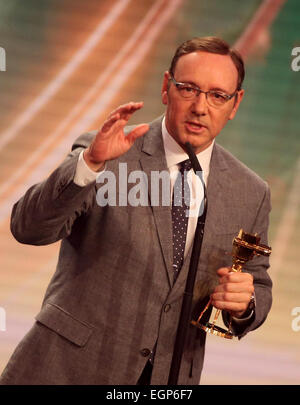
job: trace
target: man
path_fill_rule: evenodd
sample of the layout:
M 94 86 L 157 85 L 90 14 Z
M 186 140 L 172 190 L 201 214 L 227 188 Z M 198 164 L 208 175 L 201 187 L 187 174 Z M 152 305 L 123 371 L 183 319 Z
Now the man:
M 269 187 L 256 175 L 213 141 L 229 120 L 234 118 L 244 94 L 241 87 L 244 76 L 243 61 L 222 39 L 209 37 L 192 39 L 181 45 L 176 52 L 169 71 L 165 73 L 162 88 L 162 101 L 166 106 L 165 116 L 147 124 L 124 128 L 132 114 L 142 107 L 144 103 L 129 103 L 119 107 L 110 115 L 100 130 L 79 137 L 67 159 L 43 182 L 32 187 L 13 208 L 11 228 L 16 239 L 22 243 L 42 245 L 62 239 L 57 269 L 47 290 L 41 311 L 36 318 L 36 323 L 16 349 L 2 376 L 2 384 L 167 384 L 168 377 L 197 218 L 189 218 L 183 231 L 176 234 L 176 220 L 171 205 L 142 204 L 138 206 L 117 203 L 124 197 L 122 180 L 119 176 L 120 165 L 125 164 L 129 175 L 141 169 L 149 180 L 154 171 L 168 171 L 178 176 L 180 163 L 188 158 L 185 148 L 186 140 L 190 142 L 202 167 L 207 190 L 208 208 L 193 300 L 192 317 L 198 316 L 210 297 L 214 306 L 222 310 L 225 323 L 231 315 L 233 332 L 240 338 L 264 322 L 271 305 L 271 280 L 267 274 L 268 260 L 258 256 L 246 265 L 243 273 L 230 273 L 232 240 L 241 228 L 250 233 L 258 232 L 263 243 L 267 243 L 268 215 L 270 210 Z M 191 325 L 187 331 L 178 384 L 198 384 L 203 364 L 206 333 Z M 116 180 L 117 204 L 102 204 L 97 197 L 103 183 L 94 180 L 105 173 L 114 173 Z M 176 245 L 175 234 L 181 239 L 182 258 L 176 259 L 181 263 L 174 274 Z M 195 184 L 195 175 L 189 170 L 189 180 L 192 191 Z M 198 198 L 195 205 L 199 208 L 202 203 Z M 257 303 L 253 308 L 253 292 Z

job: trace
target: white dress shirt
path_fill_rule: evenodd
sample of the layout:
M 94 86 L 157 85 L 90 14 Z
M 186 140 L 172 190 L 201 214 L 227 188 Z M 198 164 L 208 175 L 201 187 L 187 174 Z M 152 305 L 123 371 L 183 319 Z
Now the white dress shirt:
M 200 206 L 203 200 L 204 195 L 203 186 L 197 175 L 195 174 L 193 170 L 189 170 L 187 177 L 187 180 L 190 188 L 191 198 L 190 210 L 191 215 L 189 216 L 186 242 L 185 249 L 185 257 L 192 244 L 195 232 Z M 173 187 L 179 171 L 179 163 L 190 158 L 187 154 L 168 132 L 165 123 L 165 119 L 163 119 L 162 126 L 162 134 L 168 169 L 170 173 L 171 183 L 171 197 L 173 193 Z M 202 169 L 204 182 L 206 186 L 209 173 L 211 156 L 214 143 L 214 140 L 211 145 L 203 151 L 196 155 Z

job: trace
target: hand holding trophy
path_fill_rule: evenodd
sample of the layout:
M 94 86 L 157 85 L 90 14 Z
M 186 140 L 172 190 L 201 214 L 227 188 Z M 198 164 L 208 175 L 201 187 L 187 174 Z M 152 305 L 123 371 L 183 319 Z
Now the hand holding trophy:
M 241 229 L 237 237 L 234 238 L 233 243 L 232 255 L 233 257 L 233 263 L 231 269 L 232 272 L 241 272 L 244 264 L 248 261 L 252 259 L 256 255 L 260 255 L 269 256 L 271 253 L 271 247 L 259 243 L 261 238 L 256 234 L 252 234 L 246 233 Z M 228 330 L 222 328 L 216 325 L 216 323 L 220 314 L 221 310 L 216 310 L 216 312 L 213 321 L 202 324 L 200 321 L 203 315 L 211 305 L 211 298 L 208 303 L 197 319 L 197 321 L 192 320 L 191 323 L 195 326 L 205 331 L 205 332 L 229 339 L 232 339 L 234 335 L 231 330 L 231 321 Z

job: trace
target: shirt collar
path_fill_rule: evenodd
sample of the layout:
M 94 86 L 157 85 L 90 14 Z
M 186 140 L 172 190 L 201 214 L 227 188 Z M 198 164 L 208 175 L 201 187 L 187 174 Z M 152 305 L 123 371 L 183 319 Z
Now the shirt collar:
M 162 134 L 165 152 L 167 164 L 168 169 L 189 158 L 187 154 L 168 132 L 165 123 L 165 116 L 162 122 Z M 204 151 L 200 152 L 196 155 L 203 171 L 205 173 L 208 175 L 209 171 L 211 156 L 215 140 L 213 140 L 212 144 L 207 147 Z

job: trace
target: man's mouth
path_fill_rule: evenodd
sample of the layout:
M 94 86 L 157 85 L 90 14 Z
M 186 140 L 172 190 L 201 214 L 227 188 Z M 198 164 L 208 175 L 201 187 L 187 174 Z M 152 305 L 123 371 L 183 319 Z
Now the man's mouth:
M 193 121 L 185 121 L 185 125 L 187 130 L 190 132 L 195 133 L 199 133 L 206 129 L 206 126 L 200 123 Z

